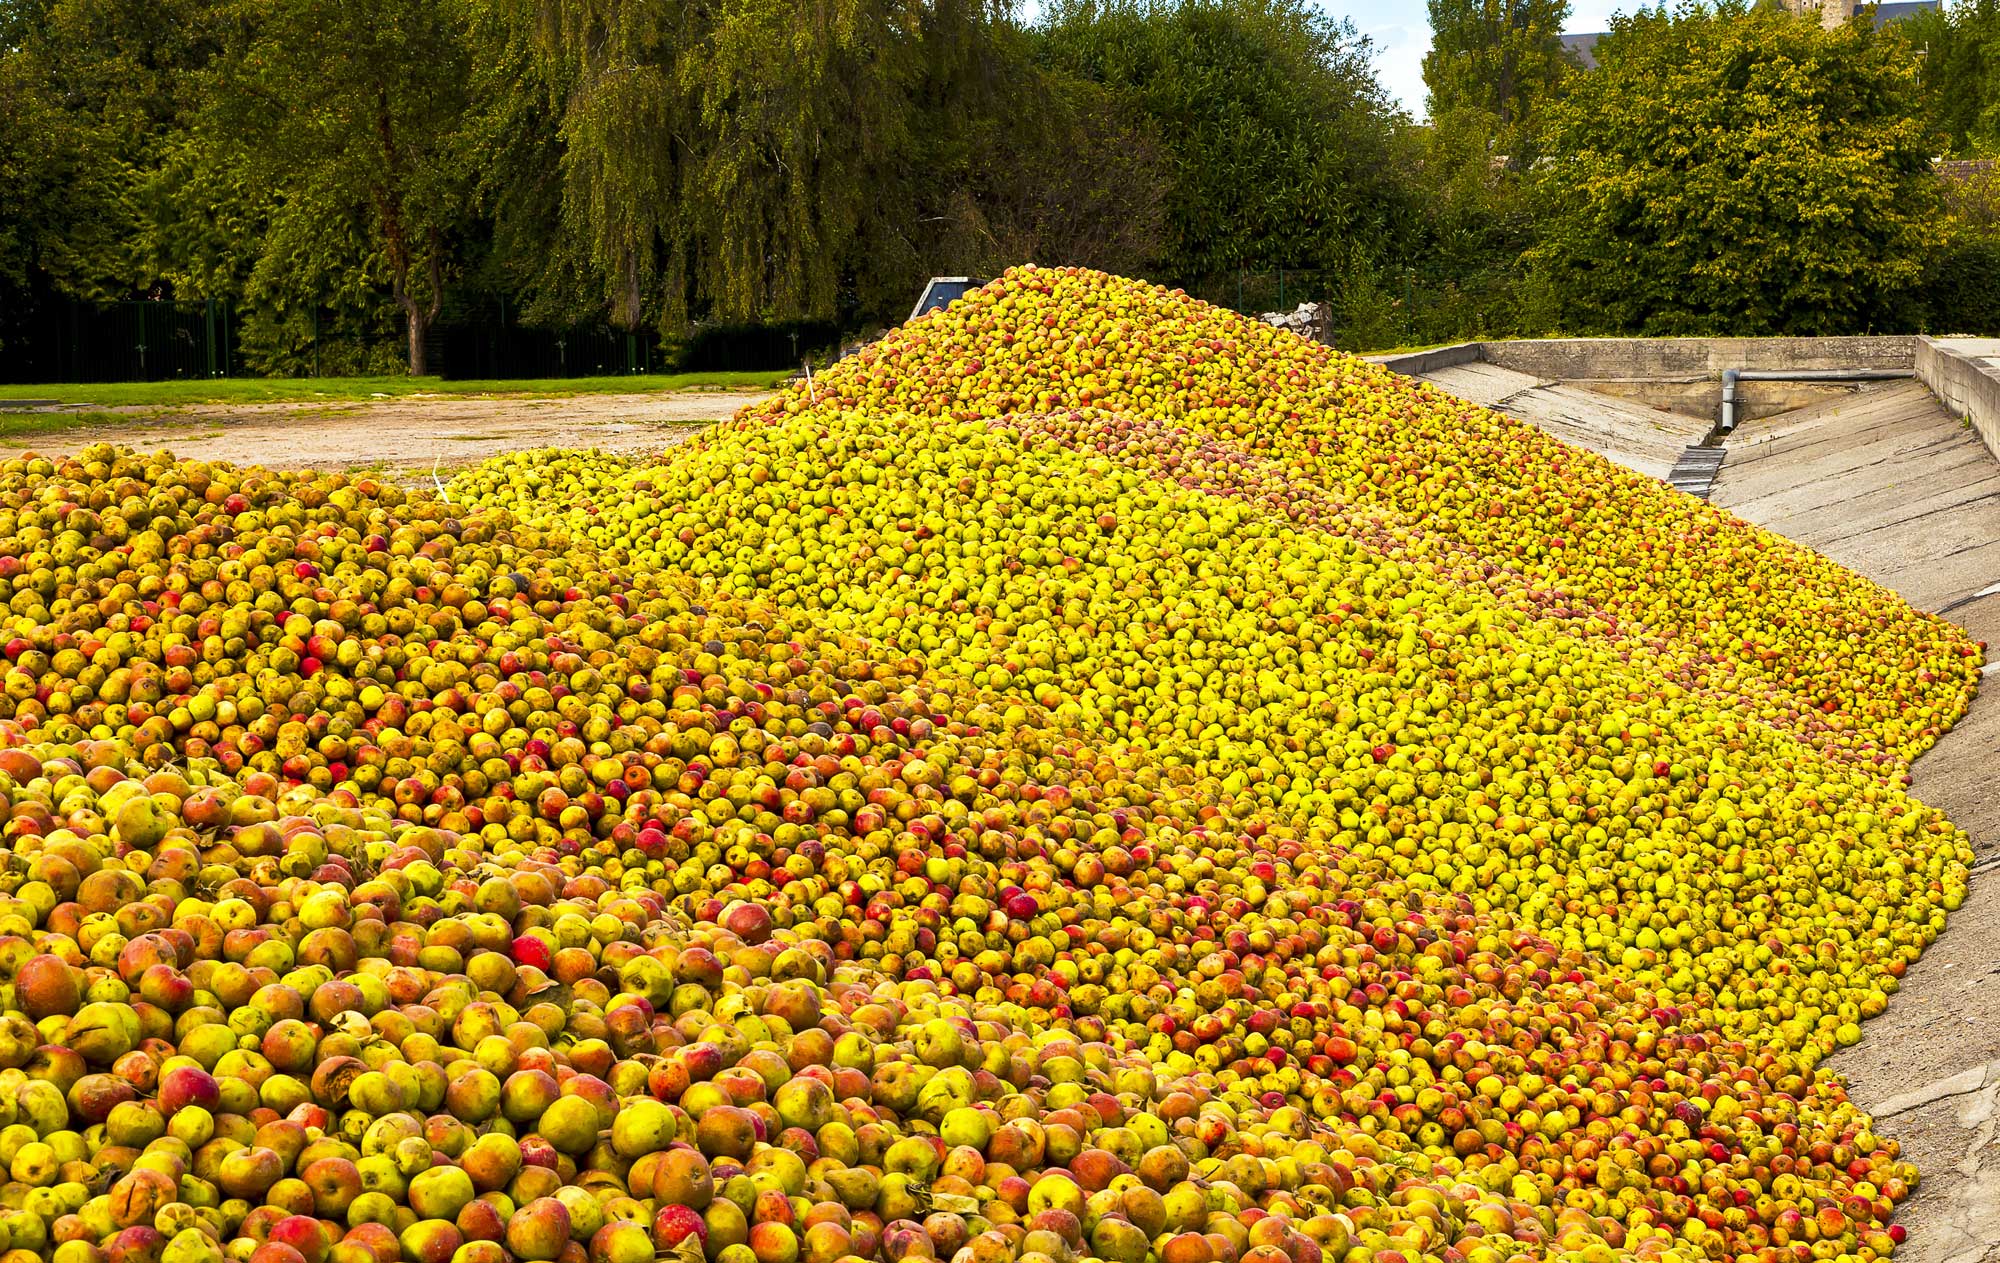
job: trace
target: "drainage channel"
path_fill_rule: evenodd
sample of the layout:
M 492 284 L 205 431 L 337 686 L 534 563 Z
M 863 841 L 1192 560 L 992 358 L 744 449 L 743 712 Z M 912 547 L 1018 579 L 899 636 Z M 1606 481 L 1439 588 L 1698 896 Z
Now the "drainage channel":
M 1723 374 L 1722 417 L 1700 443 L 1686 447 L 1666 478 L 1676 488 L 1705 501 L 1709 498 L 1727 454 L 1726 439 L 1737 425 L 1737 384 L 1742 381 L 1866 382 L 1914 377 L 1912 370 L 1748 370 L 1728 369 Z
M 1700 500 L 1708 501 L 1727 454 L 1725 443 L 1733 419 L 1727 415 L 1733 406 L 1725 403 L 1725 419 L 1716 421 L 1700 442 L 1686 446 L 1667 476 L 1670 485 Z

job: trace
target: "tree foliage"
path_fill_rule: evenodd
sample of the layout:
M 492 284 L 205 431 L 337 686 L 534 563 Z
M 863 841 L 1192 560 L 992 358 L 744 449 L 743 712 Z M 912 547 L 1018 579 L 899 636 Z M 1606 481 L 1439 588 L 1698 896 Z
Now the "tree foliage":
M 224 201 L 201 194 L 217 176 L 237 178 L 262 217 L 261 243 L 245 286 L 247 293 L 286 308 L 322 300 L 345 284 L 381 284 L 404 319 L 410 372 L 426 372 L 426 336 L 441 307 L 455 232 L 464 213 L 468 176 L 460 149 L 471 63 L 464 7 L 455 0 L 249 0 L 230 46 L 219 59 L 198 128 L 207 172 L 181 189 L 183 207 Z
M 1521 268 L 1521 255 L 1535 243 L 1538 226 L 1531 179 L 1509 155 L 1505 129 L 1497 117 L 1480 107 L 1465 107 L 1433 118 L 1410 158 L 1411 181 L 1426 192 L 1415 241 L 1406 254 L 1413 306 L 1406 342 L 1429 343 L 1496 335 L 1535 336 L 1561 332 L 1547 308 L 1542 275 Z
M 2000 0 L 1962 0 L 1947 6 L 1921 12 L 1899 24 L 1902 32 L 1922 53 L 1921 76 L 1927 113 L 1947 138 L 1950 153 L 1964 157 L 2000 154 Z
M 1861 19 L 1827 31 L 1815 20 L 1731 4 L 1620 16 L 1596 49 L 1600 63 L 1553 112 L 1539 182 L 1546 220 L 1530 259 L 1554 278 L 1569 327 L 1657 334 L 1811 334 L 1911 327 L 1917 318 L 1910 296 L 1937 235 L 1931 135 L 1919 120 L 1916 73 L 1902 38 Z
M 1071 0 L 1050 9 L 1042 57 L 1054 68 L 1131 99 L 1151 123 L 1170 159 L 1165 211 L 1167 239 L 1158 270 L 1173 278 L 1191 278 L 1241 268 L 1332 268 L 1356 252 L 1379 257 L 1408 226 L 1413 201 L 1394 160 L 1400 123 L 1370 68 L 1368 44 L 1350 25 L 1298 0 Z
M 427 331 L 477 310 L 552 329 L 612 323 L 707 347 L 723 328 L 862 328 L 897 321 L 928 274 L 988 275 L 1019 261 L 1100 266 L 1243 302 L 1330 298 L 1349 342 L 1584 330 L 1750 332 L 1905 328 L 1984 308 L 1995 237 L 1954 214 L 1937 228 L 1926 109 L 1957 153 L 1994 147 L 1996 0 L 1971 0 L 1906 27 L 1929 52 L 1920 72 L 1900 38 L 1857 24 L 1829 35 L 1767 3 L 1626 18 L 1600 46 L 1603 70 L 1573 73 L 1557 42 L 1565 0 L 1431 0 L 1438 41 L 1425 65 L 1431 120 L 1413 125 L 1383 95 L 1366 41 L 1312 0 L 1052 0 L 1030 26 L 997 0 L 0 0 L 0 338 L 33 326 L 36 303 L 143 298 L 214 299 L 230 308 L 250 365 L 272 371 L 427 369 Z
M 25 286 L 31 275 L 80 297 L 107 300 L 144 292 L 156 278 L 158 237 L 152 232 L 158 175 L 186 141 L 200 77 L 218 51 L 219 25 L 206 19 L 209 0 L 158 0 L 136 5 L 116 0 L 0 0 L 0 207 L 0 280 Z
M 820 318 L 834 314 L 847 252 L 911 138 L 923 94 L 965 69 L 983 27 L 997 19 L 987 0 L 869 0 L 805 7 L 789 0 L 695 0 L 674 4 L 635 4 L 620 0 L 543 0 L 538 31 L 550 78 L 567 87 L 559 118 L 564 223 L 590 260 L 614 321 L 631 327 L 650 313 L 671 327 L 698 316 L 720 320 Z
M 1027 34 L 1003 29 L 977 59 L 979 73 L 959 79 L 946 93 L 927 97 L 913 142 L 887 176 L 856 242 L 849 283 L 855 309 L 871 319 L 899 319 L 927 276 L 945 274 L 990 276 L 1025 260 L 1048 266 L 1075 264 L 1142 276 L 1155 267 L 1165 243 L 1165 205 L 1169 180 L 1166 149 L 1153 122 L 1129 96 L 1034 63 Z
M 1434 44 L 1422 63 L 1430 117 L 1436 122 L 1462 111 L 1475 110 L 1494 119 L 1504 152 L 1513 155 L 1530 143 L 1546 109 L 1576 67 L 1560 41 L 1570 10 L 1568 0 L 1427 0 Z

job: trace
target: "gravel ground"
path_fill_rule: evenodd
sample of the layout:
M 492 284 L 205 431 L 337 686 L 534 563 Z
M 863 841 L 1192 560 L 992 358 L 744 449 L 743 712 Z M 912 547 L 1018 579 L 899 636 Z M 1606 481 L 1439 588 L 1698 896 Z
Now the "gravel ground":
M 401 473 L 464 465 L 504 452 L 552 446 L 599 449 L 633 454 L 654 451 L 683 442 L 701 428 L 767 396 L 760 392 L 689 392 L 554 397 L 408 397 L 347 404 L 198 405 L 168 411 L 126 409 L 132 420 L 1 438 L 0 452 L 71 453 L 93 442 L 109 440 L 144 450 L 166 449 L 186 457 L 274 467 L 336 469 L 374 468 Z

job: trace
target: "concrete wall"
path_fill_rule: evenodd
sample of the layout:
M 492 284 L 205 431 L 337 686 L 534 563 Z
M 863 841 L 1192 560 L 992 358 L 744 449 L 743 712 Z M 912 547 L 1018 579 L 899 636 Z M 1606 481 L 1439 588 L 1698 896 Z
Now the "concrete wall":
M 1919 339 L 1911 336 L 1853 336 L 1816 338 L 1580 338 L 1467 342 L 1411 353 L 1369 358 L 1396 372 L 1416 377 L 1456 365 L 1480 362 L 1712 421 L 1720 418 L 1722 372 L 1726 369 L 1777 370 L 1912 369 Z M 1851 392 L 1855 388 L 1807 383 L 1745 382 L 1738 385 L 1739 421 L 1755 420 Z
M 1719 375 L 1680 380 L 1656 381 L 1624 379 L 1580 379 L 1563 383 L 1708 421 L 1720 420 L 1721 386 Z M 1853 394 L 1859 386 L 1825 383 L 1764 381 L 1738 383 L 1738 422 L 1754 420 Z
M 1570 381 L 1630 379 L 1649 381 L 1716 376 L 1726 369 L 1911 369 L 1918 339 L 1910 336 L 1857 336 L 1814 338 L 1578 338 L 1483 342 L 1483 359 L 1496 365 L 1546 378 Z
M 1915 351 L 1915 368 L 1918 377 L 1951 412 L 1968 419 L 1991 452 L 2000 457 L 2000 375 L 1987 362 L 1945 342 L 1920 338 Z
M 1394 355 L 1363 357 L 1401 374 L 1415 376 L 1462 364 L 1480 362 L 1484 357 L 1484 349 L 1488 344 L 1477 342 L 1466 342 L 1414 352 Z

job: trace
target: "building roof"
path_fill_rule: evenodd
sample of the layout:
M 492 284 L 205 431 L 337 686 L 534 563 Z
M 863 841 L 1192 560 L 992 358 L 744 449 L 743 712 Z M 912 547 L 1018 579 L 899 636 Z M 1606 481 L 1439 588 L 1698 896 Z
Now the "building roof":
M 1919 12 L 1941 7 L 1940 0 L 1885 0 L 1874 6 L 1874 24 L 1879 27 L 1908 18 Z M 1606 32 L 1566 34 L 1561 36 L 1562 45 L 1574 55 L 1585 69 L 1593 69 L 1598 65 L 1594 52 L 1597 43 Z
M 1594 69 L 1597 65 L 1593 49 L 1604 32 L 1590 33 L 1566 34 L 1561 36 L 1562 43 L 1566 50 L 1574 54 L 1585 69 Z

